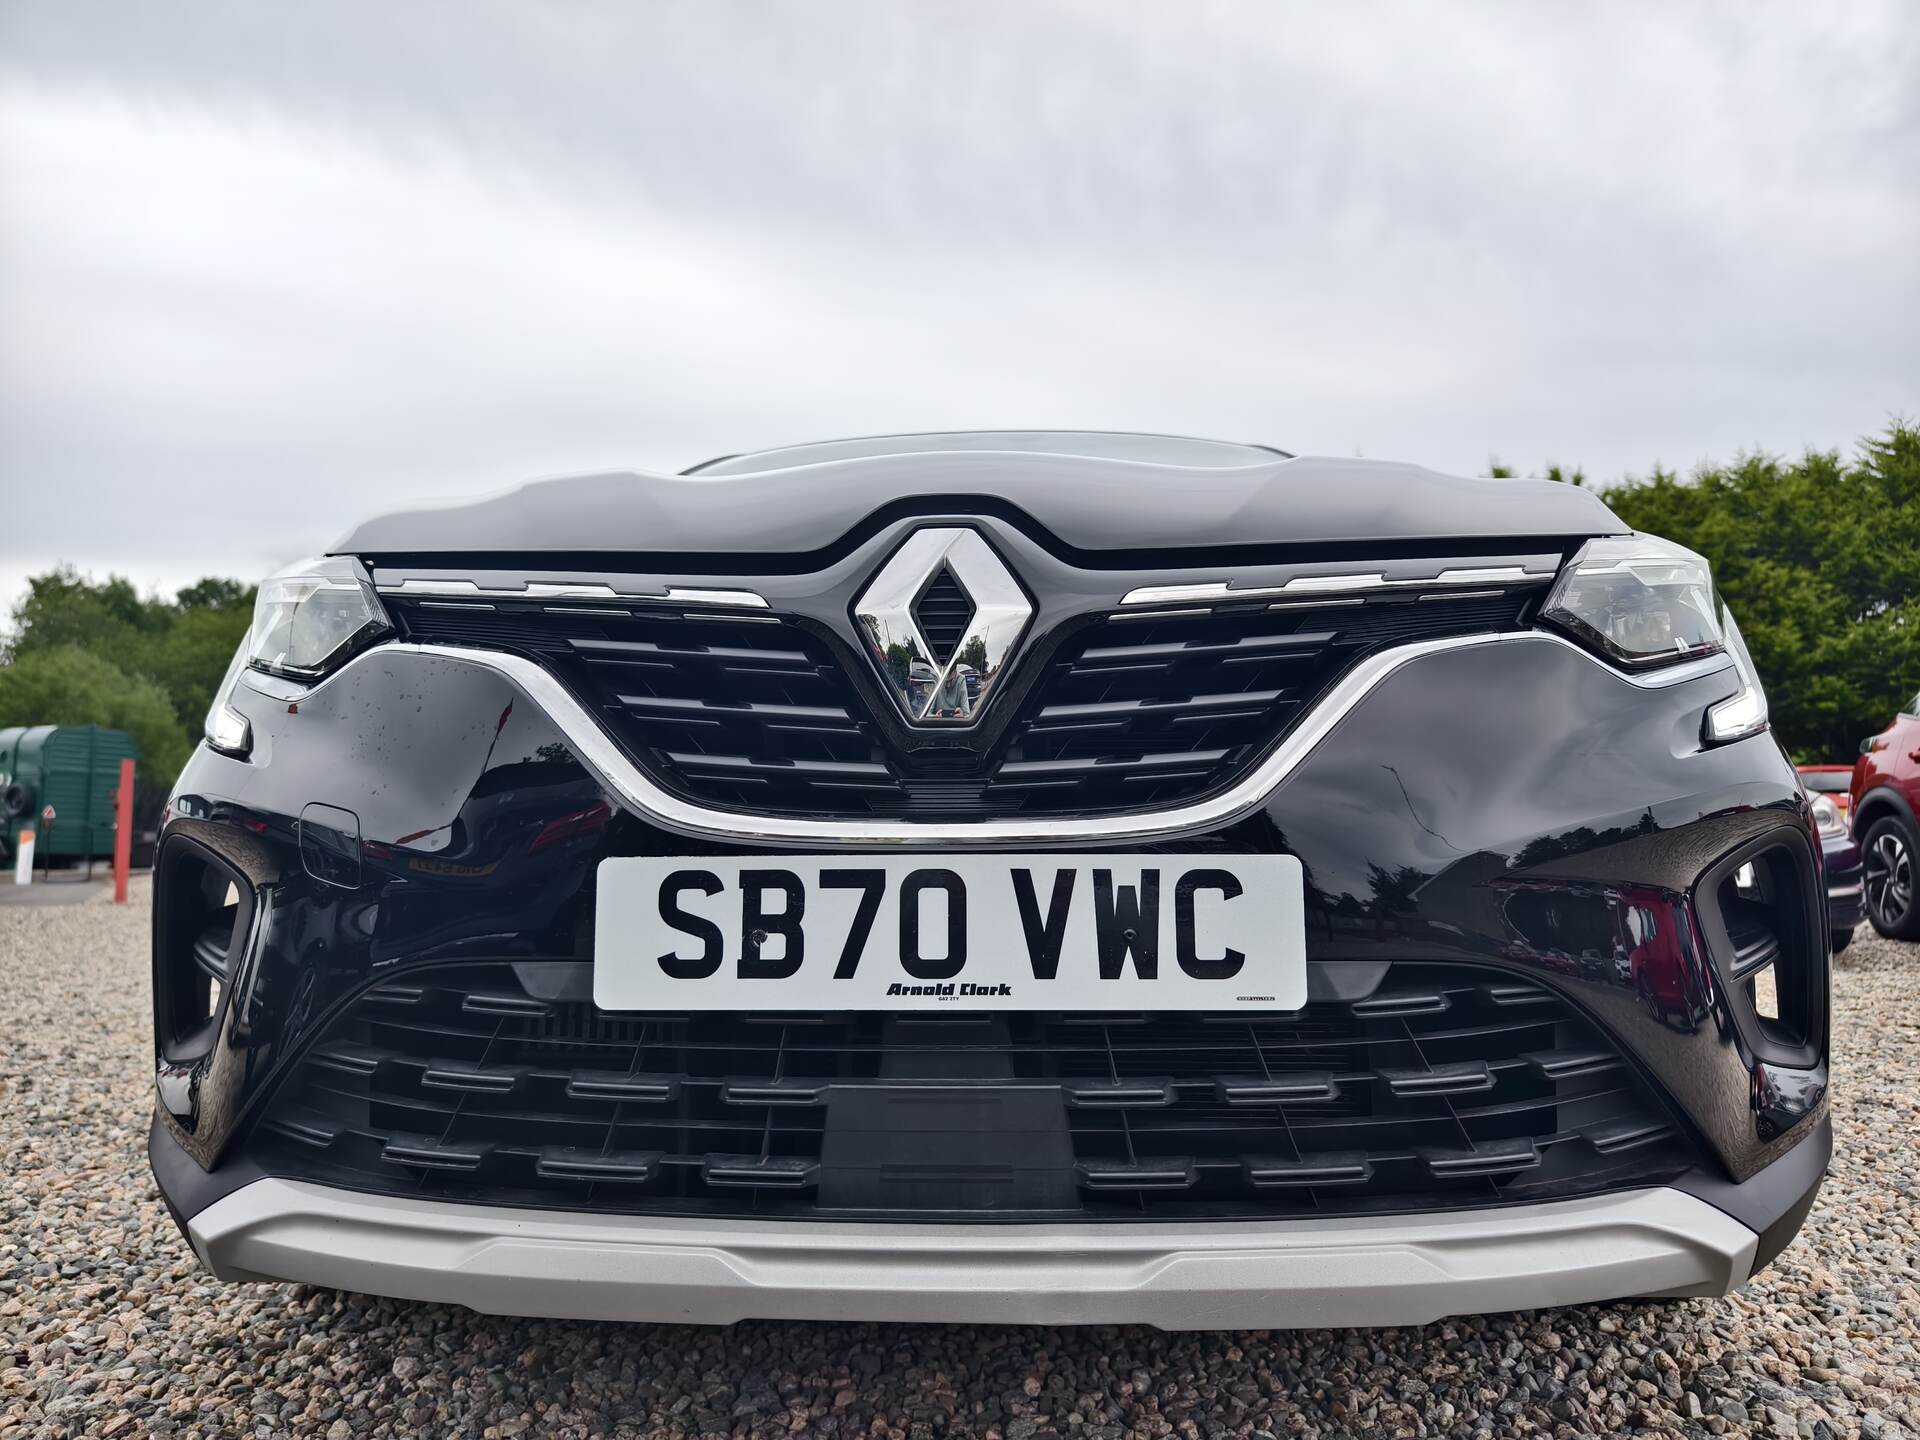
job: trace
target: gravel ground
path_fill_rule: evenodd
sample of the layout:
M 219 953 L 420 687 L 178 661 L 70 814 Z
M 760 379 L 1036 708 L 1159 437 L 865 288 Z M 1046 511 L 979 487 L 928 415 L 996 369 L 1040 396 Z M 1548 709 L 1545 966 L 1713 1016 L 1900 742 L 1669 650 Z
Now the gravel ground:
M 1888 944 L 1864 929 L 1835 974 L 1839 1158 L 1805 1233 L 1745 1294 L 1726 1300 L 1633 1304 L 1468 1319 L 1413 1330 L 1169 1335 L 1147 1330 L 748 1324 L 729 1330 L 503 1321 L 458 1310 L 289 1287 L 212 1284 L 167 1219 L 146 1169 L 148 1011 L 143 884 L 131 904 L 0 909 L 0 1001 L 6 1052 L 0 1072 L 0 1149 L 10 1162 L 0 1195 L 0 1438 L 87 1435 L 756 1436 L 811 1434 L 921 1440 L 950 1435 L 1002 1440 L 1321 1435 L 1592 1435 L 1621 1430 L 1821 1437 L 1920 1434 L 1920 1277 L 1916 1273 L 1920 1076 L 1919 947 Z

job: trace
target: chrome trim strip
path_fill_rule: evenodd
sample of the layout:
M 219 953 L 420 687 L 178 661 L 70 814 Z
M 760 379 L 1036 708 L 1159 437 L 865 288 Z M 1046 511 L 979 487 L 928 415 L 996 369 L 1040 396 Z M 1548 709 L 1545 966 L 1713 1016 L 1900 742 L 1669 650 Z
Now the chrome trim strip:
M 1849 885 L 1830 886 L 1827 892 L 1829 899 L 1848 899 L 1860 897 L 1863 893 L 1863 881 L 1857 881 Z
M 361 663 L 403 654 L 483 667 L 504 676 L 537 703 L 567 738 L 577 757 L 627 806 L 651 822 L 683 834 L 726 841 L 827 847 L 980 844 L 1002 846 L 1165 837 L 1229 823 L 1256 809 L 1366 695 L 1405 664 L 1441 652 L 1498 644 L 1543 644 L 1564 647 L 1624 682 L 1645 688 L 1664 687 L 1732 667 L 1728 656 L 1711 656 L 1645 675 L 1623 674 L 1569 640 L 1543 631 L 1475 633 L 1427 640 L 1376 653 L 1360 662 L 1336 683 L 1267 757 L 1231 788 L 1211 798 L 1148 814 L 934 822 L 769 816 L 711 808 L 669 793 L 633 764 L 585 706 L 537 662 L 503 652 L 398 642 L 368 648 L 320 685 L 329 684 Z
M 767 609 L 768 601 L 758 594 L 744 590 L 689 588 L 668 586 L 659 591 L 622 591 L 604 583 L 529 581 L 518 587 L 483 587 L 470 579 L 430 579 L 417 577 L 375 587 L 380 595 L 417 596 L 484 597 L 535 600 L 571 600 L 594 599 L 619 600 L 644 599 L 680 603 Z
M 1552 578 L 1554 572 L 1529 571 L 1522 566 L 1486 567 L 1441 571 L 1437 581 L 1442 584 L 1464 584 L 1518 582 Z
M 668 586 L 665 592 L 666 600 L 678 603 L 715 605 L 765 609 L 770 608 L 767 600 L 756 593 L 742 590 L 687 588 Z
M 1332 594 L 1381 589 L 1525 583 L 1541 583 L 1553 579 L 1554 571 L 1532 571 L 1520 566 L 1445 569 L 1436 576 L 1390 579 L 1382 572 L 1298 576 L 1278 585 L 1238 587 L 1231 580 L 1139 588 L 1125 593 L 1120 602 L 1121 606 L 1249 599 L 1283 595 Z

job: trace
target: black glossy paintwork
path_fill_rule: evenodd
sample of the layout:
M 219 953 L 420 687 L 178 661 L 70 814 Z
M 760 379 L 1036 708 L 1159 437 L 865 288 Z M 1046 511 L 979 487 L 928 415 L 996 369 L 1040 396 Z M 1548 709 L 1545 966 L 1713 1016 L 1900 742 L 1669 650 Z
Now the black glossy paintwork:
M 1594 1013 L 1673 1095 L 1738 1179 L 1758 1168 L 1824 1099 L 1825 1062 L 1803 1072 L 1765 1065 L 1742 1036 L 1731 1001 L 1708 959 L 1686 901 L 1699 876 L 1727 852 L 1770 832 L 1804 845 L 1809 821 L 1791 766 L 1769 736 L 1711 749 L 1700 744 L 1703 709 L 1728 691 L 1725 674 L 1662 689 L 1645 690 L 1568 648 L 1524 644 L 1432 657 L 1392 675 L 1276 793 L 1266 813 L 1307 866 L 1310 952 L 1329 959 L 1392 944 L 1398 954 L 1497 961 L 1538 974 Z M 1659 941 L 1612 945 L 1634 909 L 1652 917 Z
M 1165 843 L 1167 848 L 1283 848 L 1302 857 L 1309 880 L 1308 949 L 1320 983 L 1362 992 L 1382 956 L 1467 959 L 1534 974 L 1580 1002 L 1637 1056 L 1736 1181 L 1797 1140 L 1824 1108 L 1825 1064 L 1798 1072 L 1759 1064 L 1742 1041 L 1721 987 L 1686 922 L 1686 891 L 1709 863 L 1769 828 L 1808 825 L 1794 773 L 1770 737 L 1702 750 L 1702 711 L 1733 688 L 1724 673 L 1649 692 L 1563 644 L 1529 640 L 1424 657 L 1407 665 L 1351 713 L 1254 816 L 1225 831 Z M 162 1064 L 163 1111 L 173 1133 L 201 1163 L 213 1163 L 280 1073 L 280 1066 L 352 992 L 426 958 L 582 959 L 591 954 L 594 864 L 606 854 L 711 852 L 723 848 L 666 834 L 620 808 L 527 697 L 491 671 L 452 660 L 374 651 L 314 691 L 243 685 L 234 700 L 253 725 L 254 758 L 241 762 L 200 749 L 182 775 L 163 843 L 205 844 L 225 856 L 260 890 L 260 945 L 230 989 L 217 1043 L 203 1058 Z M 1633 953 L 1611 942 L 1636 906 L 1680 938 Z M 359 826 L 358 885 L 340 884 L 342 811 Z M 332 835 L 302 835 L 302 812 L 317 804 L 334 820 Z
M 663 556 L 722 553 L 785 557 L 829 550 L 911 495 L 918 506 L 1027 516 L 1070 551 L 1115 552 L 1358 542 L 1382 548 L 1404 541 L 1484 544 L 1491 537 L 1569 538 L 1624 533 L 1627 529 L 1592 491 L 1546 481 L 1456 477 L 1411 465 L 1359 459 L 1267 456 L 1236 467 L 1147 464 L 1100 457 L 1055 454 L 954 452 L 862 457 L 749 474 L 681 476 L 620 472 L 544 480 L 471 503 L 388 515 L 361 524 L 331 550 L 361 556 L 531 554 Z

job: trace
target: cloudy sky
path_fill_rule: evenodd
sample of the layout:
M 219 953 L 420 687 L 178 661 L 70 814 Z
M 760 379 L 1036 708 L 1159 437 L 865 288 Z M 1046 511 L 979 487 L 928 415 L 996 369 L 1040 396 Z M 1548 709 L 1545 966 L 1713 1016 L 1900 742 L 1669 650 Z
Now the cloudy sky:
M 1839 446 L 1920 406 L 1920 10 L 1911 3 L 1314 5 L 1001 3 L 159 5 L 0 2 L 0 602 L 57 559 L 171 588 L 208 571 L 253 577 L 386 508 L 584 468 L 679 468 L 717 453 L 838 435 L 932 428 L 1058 425 L 1186 432 L 1483 471 L 1491 453 L 1530 472 L 1558 460 L 1600 479 L 1737 452 Z

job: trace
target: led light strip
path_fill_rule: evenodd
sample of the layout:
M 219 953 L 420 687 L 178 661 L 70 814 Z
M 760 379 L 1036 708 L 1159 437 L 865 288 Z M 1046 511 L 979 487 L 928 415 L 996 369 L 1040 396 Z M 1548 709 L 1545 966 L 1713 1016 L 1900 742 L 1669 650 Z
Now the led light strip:
M 1280 585 L 1239 587 L 1230 580 L 1138 588 L 1121 597 L 1121 606 L 1249 599 L 1286 595 L 1339 594 L 1364 590 L 1445 586 L 1474 586 L 1548 581 L 1554 577 L 1554 571 L 1531 571 L 1519 566 L 1448 569 L 1433 577 L 1390 579 L 1382 572 L 1338 574 L 1295 577 Z

